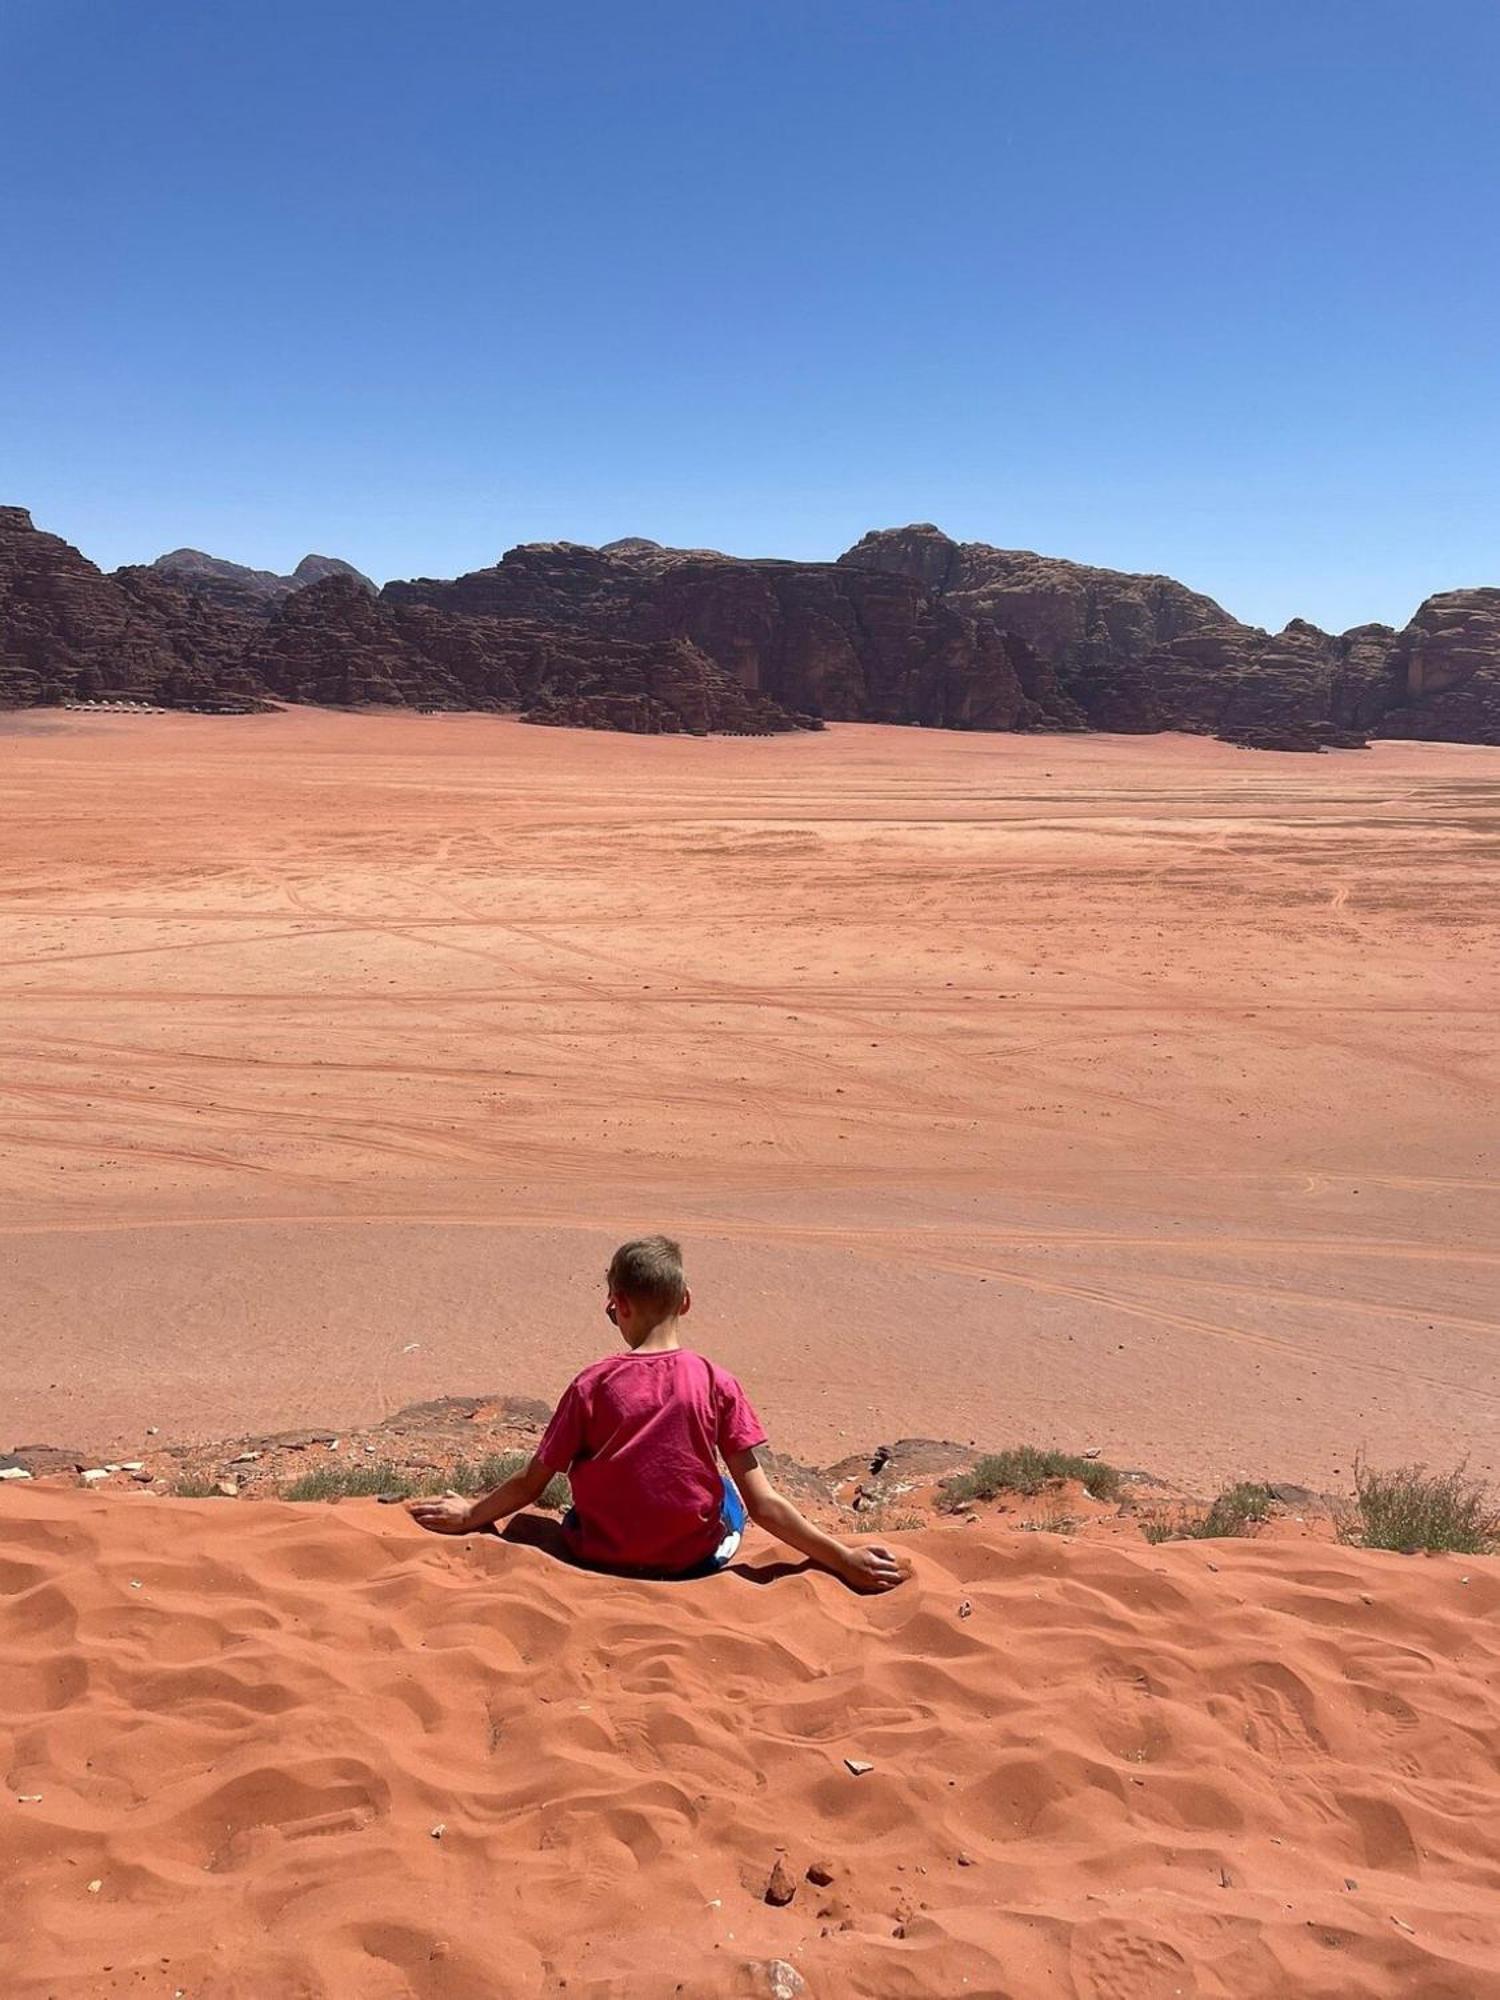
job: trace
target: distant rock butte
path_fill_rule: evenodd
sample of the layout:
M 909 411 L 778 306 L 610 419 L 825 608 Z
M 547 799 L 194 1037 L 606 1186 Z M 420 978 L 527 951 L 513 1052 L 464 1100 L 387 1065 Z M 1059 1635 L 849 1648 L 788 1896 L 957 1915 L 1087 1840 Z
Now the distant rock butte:
M 739 558 L 628 537 L 599 549 L 565 542 L 520 545 L 492 566 L 449 580 L 417 579 L 376 587 L 344 561 L 310 554 L 286 577 L 185 549 L 108 575 L 15 507 L 0 509 L 0 707 L 124 697 L 178 707 L 248 708 L 272 701 L 509 711 L 539 722 L 651 732 L 777 732 L 848 719 L 984 730 L 1196 730 L 1254 747 L 1351 747 L 1370 734 L 1500 743 L 1500 589 L 1463 589 L 1427 599 L 1403 632 L 1372 624 L 1333 636 L 1299 619 L 1275 635 L 1242 624 L 1212 600 L 1166 577 L 1130 574 L 952 539 L 928 523 L 872 533 L 832 564 Z
M 269 615 L 276 605 L 296 591 L 332 576 L 347 577 L 374 595 L 376 584 L 342 559 L 312 554 L 304 557 L 290 576 L 257 570 L 186 547 L 165 554 L 146 567 L 214 603 L 253 615 Z

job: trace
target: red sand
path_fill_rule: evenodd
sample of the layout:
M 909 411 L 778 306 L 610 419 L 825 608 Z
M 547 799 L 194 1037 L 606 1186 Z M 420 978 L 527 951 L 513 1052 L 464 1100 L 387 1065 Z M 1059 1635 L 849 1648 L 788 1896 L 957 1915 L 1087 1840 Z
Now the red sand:
M 641 1226 L 674 1228 L 689 1245 L 699 1338 L 747 1380 L 781 1447 L 822 1460 L 895 1432 L 1098 1447 L 1199 1486 L 1252 1474 L 1344 1487 L 1354 1450 L 1498 1470 L 1495 897 L 1500 750 L 1400 744 L 1319 759 L 1256 755 L 1203 740 L 973 736 L 859 727 L 776 741 L 637 740 L 469 719 L 303 713 L 252 718 L 24 716 L 0 734 L 4 798 L 0 1208 L 5 1236 L 3 1444 L 40 1439 L 120 1454 L 143 1439 L 370 1418 L 425 1394 L 498 1388 L 549 1395 L 610 1340 L 596 1281 L 611 1243 Z
M 1402 1558 L 1277 1540 L 1145 1549 L 957 1527 L 908 1536 L 916 1580 L 875 1602 L 810 1572 L 783 1573 L 762 1541 L 738 1570 L 693 1586 L 624 1582 L 568 1571 L 534 1548 L 428 1538 L 372 1503 L 296 1508 L 13 1491 L 0 1495 L 0 1826 L 6 1996 L 184 1995 L 184 2000 L 671 2000 L 672 1995 L 993 1996 L 993 2000 L 1491 2000 L 1500 1992 L 1500 1823 L 1493 1806 L 1500 1737 L 1500 1561 Z M 796 1894 L 780 1909 L 762 1900 L 779 1849 Z

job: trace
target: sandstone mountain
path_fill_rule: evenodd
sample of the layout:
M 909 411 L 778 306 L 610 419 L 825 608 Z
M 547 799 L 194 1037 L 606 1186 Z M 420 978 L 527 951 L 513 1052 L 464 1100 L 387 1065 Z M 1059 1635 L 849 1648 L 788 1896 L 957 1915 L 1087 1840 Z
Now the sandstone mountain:
M 376 585 L 351 565 L 337 558 L 310 554 L 304 557 L 290 576 L 251 568 L 186 547 L 159 557 L 146 567 L 212 603 L 253 616 L 268 616 L 281 601 L 297 591 L 334 575 L 348 578 L 374 595 Z
M 928 523 L 870 534 L 833 564 L 742 559 L 630 538 L 598 549 L 563 543 L 521 545 L 490 567 L 453 579 L 392 582 L 380 592 L 346 562 L 309 555 L 288 578 L 185 551 L 106 575 L 62 539 L 37 531 L 23 508 L 0 509 L 0 707 L 117 696 L 174 706 L 247 707 L 267 700 L 509 710 L 539 721 L 643 731 L 780 730 L 854 719 L 972 729 L 1199 730 L 1258 745 L 1312 749 L 1373 733 L 1500 743 L 1500 589 L 1471 589 L 1429 598 L 1403 632 L 1372 624 L 1334 636 L 1300 620 L 1270 635 L 1168 577 L 1134 575 L 950 539 Z

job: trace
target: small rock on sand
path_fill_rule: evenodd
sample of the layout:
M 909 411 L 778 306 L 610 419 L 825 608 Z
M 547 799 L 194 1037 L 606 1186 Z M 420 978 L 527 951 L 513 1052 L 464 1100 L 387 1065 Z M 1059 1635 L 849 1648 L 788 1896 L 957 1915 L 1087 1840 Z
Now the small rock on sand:
M 778 1856 L 771 1869 L 764 1893 L 764 1900 L 772 1906 L 783 1907 L 791 1902 L 796 1892 L 797 1883 L 782 1858 Z
M 806 1877 L 809 1882 L 821 1887 L 830 1886 L 834 1880 L 834 1872 L 832 1866 L 825 1861 L 814 1861 L 806 1871 Z
M 788 1961 L 777 1959 L 766 1963 L 763 1968 L 766 1989 L 772 2000 L 795 2000 L 806 1991 L 806 1983 L 801 1974 Z
M 847 1769 L 856 1777 L 864 1775 L 872 1771 L 874 1767 L 870 1762 L 846 1757 L 844 1761 Z

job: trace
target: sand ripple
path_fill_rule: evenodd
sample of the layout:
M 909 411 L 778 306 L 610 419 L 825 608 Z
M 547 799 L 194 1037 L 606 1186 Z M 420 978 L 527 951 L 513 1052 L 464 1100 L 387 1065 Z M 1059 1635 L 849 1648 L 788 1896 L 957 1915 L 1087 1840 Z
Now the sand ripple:
M 770 1993 L 769 1961 L 795 1965 L 811 1998 L 974 1993 L 1030 2000 L 1406 1995 L 1453 2000 L 1500 1994 L 1500 1562 L 1390 1558 L 1285 1541 L 1140 1550 L 955 1527 L 910 1535 L 918 1580 L 878 1603 L 755 1552 L 742 1572 L 684 1587 L 577 1576 L 534 1548 L 428 1539 L 371 1503 L 327 1509 L 114 1499 L 37 1489 L 0 1496 L 0 1828 L 7 1995 L 184 1994 L 194 2000 L 313 1996 L 665 1996 Z M 761 1899 L 778 1847 L 800 1886 L 788 1908 Z M 813 1861 L 831 1866 L 831 1887 L 803 1879 Z

